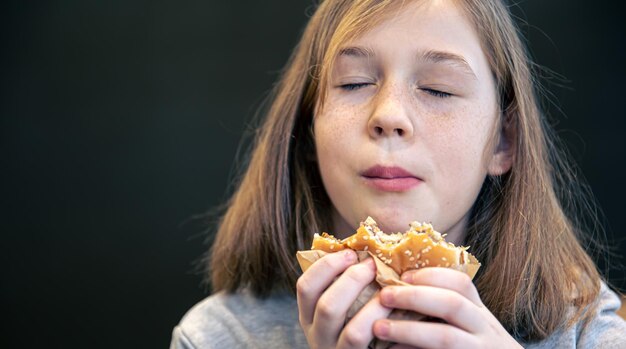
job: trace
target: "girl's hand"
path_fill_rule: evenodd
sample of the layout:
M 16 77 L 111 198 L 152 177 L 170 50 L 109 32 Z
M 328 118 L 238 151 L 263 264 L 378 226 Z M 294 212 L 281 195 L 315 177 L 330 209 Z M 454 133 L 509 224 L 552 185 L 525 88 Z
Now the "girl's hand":
M 373 324 L 376 320 L 386 318 L 391 310 L 382 306 L 377 295 L 370 301 L 346 324 L 346 315 L 348 310 L 363 289 L 375 279 L 375 265 L 371 257 L 359 264 L 355 252 L 351 250 L 345 250 L 340 252 L 328 254 L 314 263 L 297 281 L 297 296 L 299 315 L 299 320 L 310 347 L 314 349 L 319 348 L 365 348 L 374 337 L 372 331 Z
M 401 279 L 415 286 L 393 286 L 384 288 L 380 293 L 381 304 L 387 307 L 406 309 L 445 320 L 446 324 L 434 322 L 378 320 L 374 325 L 374 334 L 381 339 L 399 343 L 398 348 L 406 345 L 425 348 L 521 348 L 521 346 L 512 338 L 495 317 L 483 304 L 474 285 L 469 277 L 461 272 L 450 269 L 433 267 L 410 271 L 403 274 Z

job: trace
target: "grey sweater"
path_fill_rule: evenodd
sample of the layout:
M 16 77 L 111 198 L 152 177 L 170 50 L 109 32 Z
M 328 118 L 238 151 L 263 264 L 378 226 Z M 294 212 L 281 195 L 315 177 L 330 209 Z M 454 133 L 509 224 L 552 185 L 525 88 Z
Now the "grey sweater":
M 246 291 L 233 294 L 218 293 L 207 298 L 196 305 L 184 316 L 179 325 L 174 328 L 170 349 L 213 348 L 309 348 L 298 322 L 297 303 L 293 296 L 286 294 L 277 294 L 265 299 L 258 299 Z M 592 321 L 585 326 L 578 324 L 568 329 L 557 331 L 543 341 L 534 343 L 519 343 L 526 348 L 626 348 L 626 322 L 617 315 L 616 311 L 620 306 L 619 298 L 603 284 L 596 314 Z

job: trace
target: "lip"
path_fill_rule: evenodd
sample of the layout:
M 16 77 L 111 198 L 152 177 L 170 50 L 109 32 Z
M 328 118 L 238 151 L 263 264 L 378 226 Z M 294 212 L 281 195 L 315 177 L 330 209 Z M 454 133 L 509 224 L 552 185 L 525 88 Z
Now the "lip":
M 387 166 L 375 165 L 362 172 L 360 175 L 365 180 L 366 184 L 380 191 L 397 192 L 401 192 L 406 191 L 420 184 L 423 180 L 401 167 L 393 166 Z

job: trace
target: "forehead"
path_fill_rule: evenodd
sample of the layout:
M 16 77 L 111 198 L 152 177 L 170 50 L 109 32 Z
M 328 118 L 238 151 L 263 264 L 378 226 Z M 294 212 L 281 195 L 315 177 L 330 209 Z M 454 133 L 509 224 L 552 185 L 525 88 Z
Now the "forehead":
M 482 48 L 480 39 L 474 27 L 462 9 L 451 0 L 426 0 L 407 2 L 400 6 L 394 6 L 386 10 L 375 24 L 363 33 L 340 44 L 338 50 L 334 54 L 336 58 L 345 53 L 345 48 L 356 47 L 363 48 L 369 59 L 374 55 L 378 59 L 406 57 L 410 56 L 414 58 L 429 52 L 445 52 L 463 58 L 479 78 L 490 77 L 488 63 Z

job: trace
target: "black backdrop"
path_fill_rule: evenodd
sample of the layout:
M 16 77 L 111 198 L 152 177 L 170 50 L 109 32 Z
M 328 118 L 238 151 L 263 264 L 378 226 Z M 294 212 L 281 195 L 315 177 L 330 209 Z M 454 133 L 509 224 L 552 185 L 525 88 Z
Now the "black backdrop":
M 311 1 L 123 1 L 92 1 L 2 2 L 2 62 L 0 121 L 1 206 L 0 289 L 1 308 L 0 348 L 22 343 L 27 347 L 167 347 L 172 327 L 190 306 L 206 296 L 193 266 L 206 248 L 203 221 L 189 219 L 222 203 L 227 196 L 236 151 L 241 135 L 283 66 L 311 10 Z M 557 128 L 587 177 L 605 213 L 615 252 L 623 254 L 625 236 L 619 222 L 624 210 L 624 131 L 625 31 L 620 11 L 607 1 L 525 1 L 512 9 L 526 24 L 521 25 L 537 61 L 567 78 L 549 85 L 559 108 L 550 107 Z M 608 277 L 618 286 L 626 286 L 623 268 L 615 268 Z M 623 256 L 613 260 L 624 263 Z

